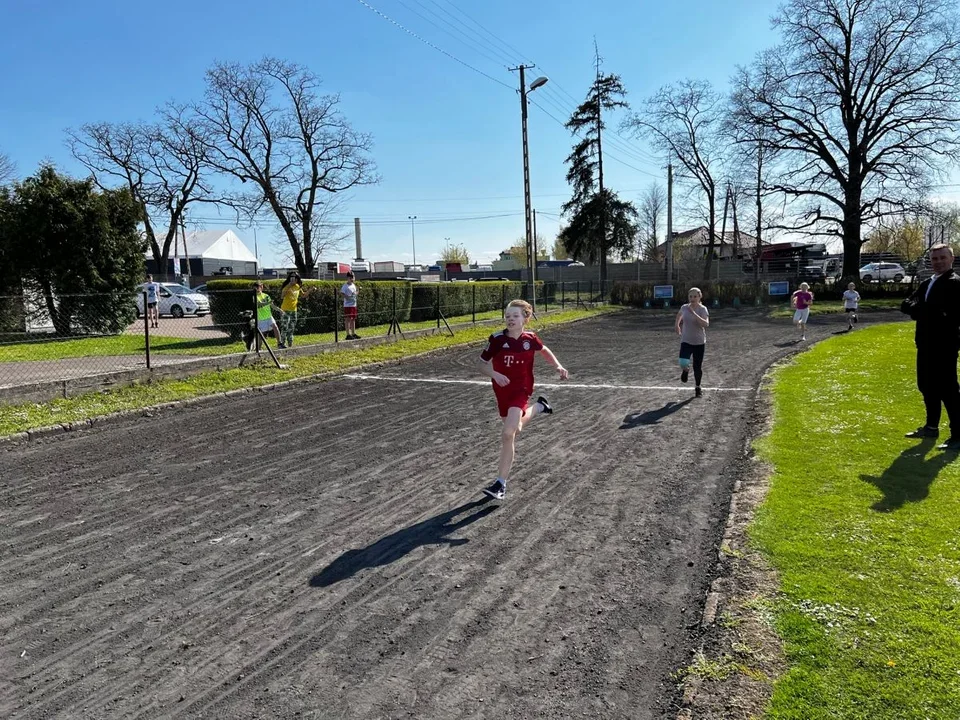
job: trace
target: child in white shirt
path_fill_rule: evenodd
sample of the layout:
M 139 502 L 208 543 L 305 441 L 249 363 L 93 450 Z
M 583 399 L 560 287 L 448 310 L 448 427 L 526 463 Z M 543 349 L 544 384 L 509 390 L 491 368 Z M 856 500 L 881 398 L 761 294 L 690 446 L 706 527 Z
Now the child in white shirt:
M 850 282 L 847 289 L 843 294 L 844 306 L 845 312 L 848 316 L 848 331 L 852 330 L 854 324 L 858 322 L 858 304 L 860 299 L 860 295 L 856 290 L 856 286 L 854 282 Z

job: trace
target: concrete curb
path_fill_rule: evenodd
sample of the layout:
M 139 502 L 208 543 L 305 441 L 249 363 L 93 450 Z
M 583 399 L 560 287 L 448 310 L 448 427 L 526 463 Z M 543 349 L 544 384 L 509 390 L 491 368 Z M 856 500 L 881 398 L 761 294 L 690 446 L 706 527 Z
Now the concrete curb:
M 30 441 L 87 429 L 97 425 L 137 415 L 143 416 L 170 409 L 187 407 L 260 392 L 265 392 L 305 383 L 326 381 L 362 369 L 373 369 L 398 365 L 409 360 L 420 358 L 475 344 L 476 340 L 469 340 L 391 360 L 359 365 L 344 369 L 312 374 L 266 385 L 247 387 L 132 409 L 127 409 L 72 422 L 36 428 L 0 437 L 0 448 Z M 371 338 L 372 343 L 362 339 L 348 348 L 364 349 L 364 347 L 385 344 L 383 339 Z M 432 328 L 424 331 L 416 331 L 420 335 L 406 334 L 405 340 L 437 334 L 437 330 Z M 503 321 L 498 319 L 471 323 L 470 327 L 498 325 Z M 561 323 L 555 327 L 573 324 L 597 317 L 588 316 Z M 326 349 L 322 352 L 330 352 L 334 350 Z

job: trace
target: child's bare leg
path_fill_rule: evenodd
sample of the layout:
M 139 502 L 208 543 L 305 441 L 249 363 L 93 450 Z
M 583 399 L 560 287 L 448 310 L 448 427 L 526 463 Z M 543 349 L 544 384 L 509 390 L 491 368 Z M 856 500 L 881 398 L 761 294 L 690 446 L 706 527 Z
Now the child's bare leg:
M 520 408 L 512 407 L 508 409 L 508 414 L 503 420 L 500 457 L 498 468 L 498 478 L 506 482 L 515 457 L 515 437 L 521 426 L 523 414 Z
M 521 417 L 517 432 L 521 432 L 524 427 L 535 417 L 541 413 L 542 408 L 539 402 L 534 402 L 533 404 L 528 406 L 524 411 Z

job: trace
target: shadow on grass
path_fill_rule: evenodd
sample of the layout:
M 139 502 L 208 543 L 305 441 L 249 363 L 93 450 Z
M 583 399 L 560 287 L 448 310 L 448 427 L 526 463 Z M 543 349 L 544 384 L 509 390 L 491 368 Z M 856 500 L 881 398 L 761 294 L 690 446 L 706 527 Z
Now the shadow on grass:
M 659 424 L 660 420 L 676 412 L 691 402 L 695 398 L 691 397 L 678 403 L 672 401 L 668 402 L 661 408 L 638 413 L 631 413 L 625 416 L 619 429 L 624 430 L 631 429 L 645 425 L 652 425 Z
M 387 565 L 401 558 L 420 546 L 443 544 L 457 546 L 470 542 L 465 538 L 449 538 L 450 534 L 494 512 L 498 506 L 487 504 L 492 498 L 486 497 L 465 504 L 410 526 L 384 537 L 365 548 L 348 550 L 320 572 L 312 577 L 309 584 L 313 587 L 326 587 L 351 577 L 361 570 Z M 476 510 L 454 523 L 453 519 L 458 515 Z
M 219 338 L 208 338 L 193 340 L 185 340 L 178 342 L 159 342 L 155 345 L 151 344 L 151 352 L 177 351 L 194 350 L 202 351 L 207 348 L 223 348 L 236 347 L 238 352 L 242 351 L 243 347 L 240 339 L 234 340 L 224 336 Z
M 927 453 L 932 449 L 937 441 L 932 438 L 926 438 L 918 445 L 903 451 L 880 476 L 861 475 L 862 480 L 874 485 L 883 493 L 884 497 L 872 505 L 872 509 L 878 512 L 892 512 L 909 503 L 922 501 L 928 497 L 930 486 L 941 470 L 957 458 L 957 453 L 948 451 L 926 458 Z

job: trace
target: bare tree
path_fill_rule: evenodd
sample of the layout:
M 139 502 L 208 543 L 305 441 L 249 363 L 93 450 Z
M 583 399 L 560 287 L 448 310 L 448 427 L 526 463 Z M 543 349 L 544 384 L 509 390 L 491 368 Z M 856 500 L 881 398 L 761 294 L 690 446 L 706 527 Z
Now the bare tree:
M 276 219 L 286 237 L 298 270 L 305 275 L 313 275 L 318 257 L 328 248 L 329 235 L 317 234 L 318 220 L 326 195 L 379 181 L 369 154 L 372 144 L 371 136 L 356 132 L 338 110 L 339 95 L 318 95 L 319 78 L 303 66 L 268 57 L 249 65 L 216 63 L 207 73 L 206 101 L 195 106 L 209 134 L 208 158 L 215 169 L 254 189 L 234 191 L 226 201 L 240 213 L 252 219 L 265 214 Z
M 709 82 L 689 79 L 660 89 L 656 95 L 645 103 L 643 112 L 632 115 L 625 124 L 628 129 L 647 138 L 664 153 L 677 158 L 685 172 L 680 177 L 686 176 L 702 194 L 706 202 L 706 222 L 709 246 L 704 265 L 704 279 L 708 276 L 716 241 L 716 188 L 722 165 L 724 142 L 723 133 L 724 106 L 720 96 L 712 88 Z
M 3 153 L 0 153 L 0 184 L 13 180 L 16 174 L 16 165 L 12 159 L 7 155 Z
M 782 44 L 759 55 L 751 68 L 740 71 L 735 90 L 744 97 L 749 122 L 772 131 L 771 147 L 782 153 L 778 176 L 770 187 L 796 203 L 797 216 L 787 229 L 843 239 L 845 275 L 857 275 L 863 228 L 886 216 L 914 212 L 932 178 L 941 176 L 958 158 L 956 124 L 960 118 L 960 43 L 953 0 L 788 0 L 773 21 L 782 34 Z
M 74 157 L 87 167 L 100 187 L 106 189 L 119 184 L 129 190 L 140 209 L 147 242 L 159 272 L 165 273 L 171 246 L 186 217 L 190 205 L 199 202 L 212 202 L 213 198 L 206 174 L 205 141 L 202 127 L 185 106 L 170 103 L 158 110 L 161 119 L 156 124 L 136 123 L 87 123 L 78 130 L 68 130 L 68 145 Z
M 659 244 L 659 232 L 661 221 L 666 210 L 667 201 L 666 192 L 663 186 L 656 182 L 652 182 L 643 193 L 640 198 L 639 210 L 641 231 L 638 236 L 639 240 L 638 255 L 648 261 L 655 261 L 659 260 L 656 249 Z

